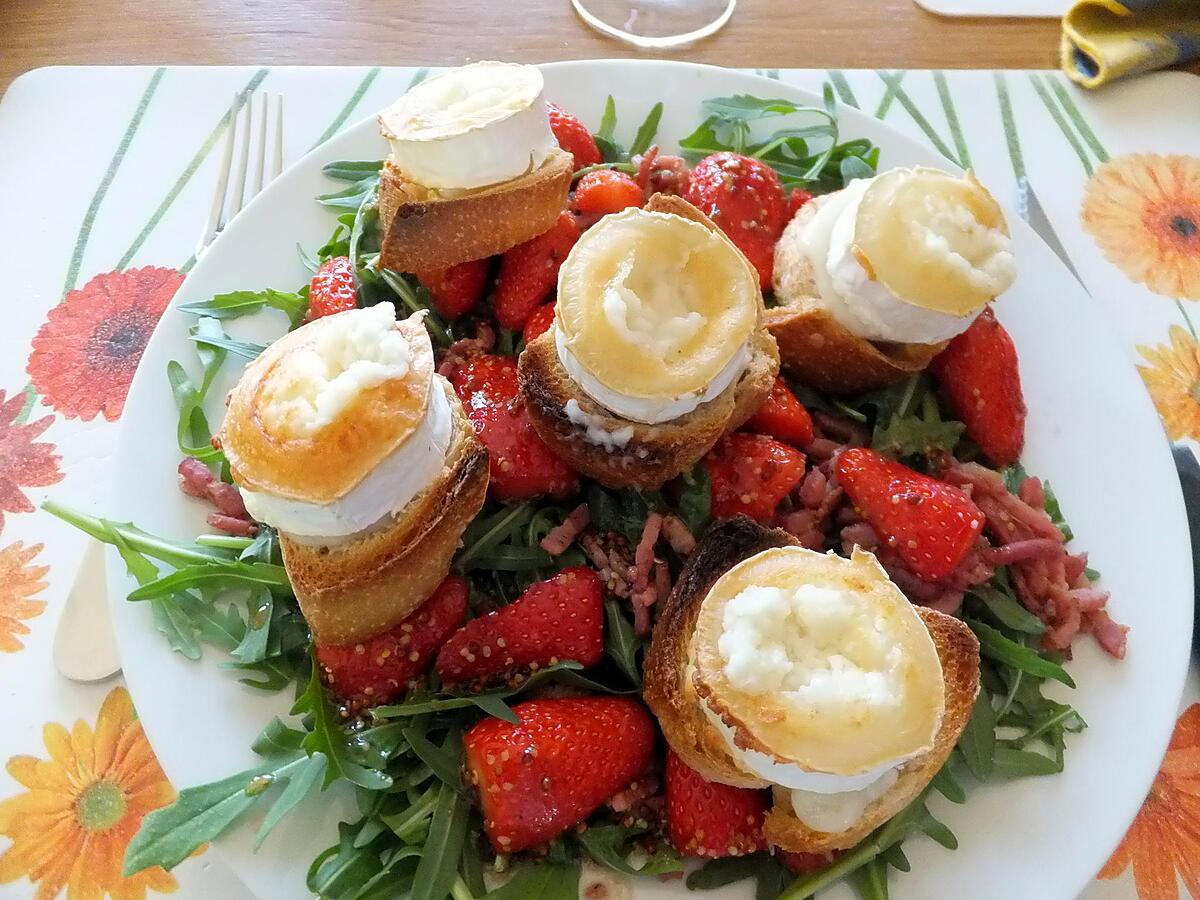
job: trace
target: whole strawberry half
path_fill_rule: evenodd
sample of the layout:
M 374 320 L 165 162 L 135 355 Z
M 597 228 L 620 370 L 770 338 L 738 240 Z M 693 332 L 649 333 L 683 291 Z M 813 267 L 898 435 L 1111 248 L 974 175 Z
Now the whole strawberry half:
M 573 214 L 564 210 L 550 230 L 512 248 L 503 255 L 492 300 L 497 320 L 503 328 L 522 329 L 528 318 L 556 287 L 559 269 L 563 261 L 580 236 L 580 228 Z
M 360 707 L 387 702 L 402 693 L 410 682 L 424 673 L 443 644 L 463 622 L 466 616 L 468 597 L 468 583 L 459 576 L 448 576 L 415 612 L 393 628 L 367 641 L 349 645 L 331 645 L 315 644 L 316 657 L 323 679 L 334 694 Z
M 956 337 L 931 363 L 930 370 L 937 380 L 943 401 L 966 427 L 966 432 L 995 466 L 1002 467 L 1015 462 L 1023 449 L 1026 412 L 1015 347 L 1010 336 L 988 307 L 966 331 Z
M 651 716 L 640 702 L 626 697 L 594 696 L 590 697 L 531 700 L 512 708 L 519 721 L 516 725 L 496 718 L 483 719 L 464 735 L 465 764 L 470 783 L 477 789 L 487 835 L 496 852 L 514 852 L 551 840 L 587 817 L 607 799 L 641 776 L 652 762 L 657 732 Z
M 551 302 L 538 307 L 528 318 L 523 329 L 523 338 L 526 346 L 551 328 L 554 322 L 555 310 L 555 303 Z
M 738 856 L 766 849 L 762 827 L 768 804 L 768 791 L 734 787 L 708 781 L 688 766 L 672 751 L 668 749 L 665 776 L 666 817 L 669 836 L 676 850 L 685 855 L 705 857 Z
M 839 454 L 836 464 L 837 479 L 856 509 L 914 574 L 927 581 L 936 581 L 953 572 L 978 538 L 984 523 L 984 516 L 966 494 L 955 487 L 915 471 L 865 448 L 851 448 Z
M 562 570 L 548 580 L 532 584 L 512 603 L 484 616 L 469 621 L 446 641 L 437 656 L 436 669 L 446 684 L 471 682 L 554 664 L 559 661 L 574 660 L 585 666 L 595 665 L 603 655 L 603 594 L 601 581 L 594 570 L 581 566 Z
M 788 202 L 777 174 L 768 165 L 758 160 L 727 151 L 713 154 L 701 160 L 691 172 L 686 199 L 711 218 L 750 261 L 759 274 L 761 288 L 766 289 L 771 286 L 775 245 L 789 219 Z
M 747 430 L 769 435 L 798 447 L 808 446 L 814 440 L 814 428 L 811 416 L 782 378 L 777 376 L 768 397 L 744 426 Z
M 781 500 L 799 484 L 805 474 L 805 455 L 787 444 L 762 435 L 735 433 L 722 438 L 702 460 L 710 480 L 712 504 L 711 511 L 714 518 L 727 518 L 743 513 L 761 522 L 770 519 Z
M 552 103 L 546 103 L 551 129 L 560 148 L 572 154 L 575 170 L 602 162 L 602 157 L 593 137 L 581 120 Z
M 331 258 L 321 265 L 311 279 L 309 287 L 308 307 L 305 317 L 305 322 L 357 308 L 357 289 L 356 276 L 349 257 L 340 256 Z
M 489 492 L 500 500 L 523 499 L 545 495 L 561 500 L 579 488 L 577 473 L 547 447 L 534 430 L 518 389 L 516 359 L 507 356 L 477 355 L 456 369 L 449 378 L 463 404 L 468 417 L 489 454 L 490 475 Z
M 469 312 L 482 297 L 486 289 L 491 260 L 486 258 L 462 263 L 444 269 L 419 272 L 415 276 L 430 292 L 434 308 L 443 319 L 454 320 Z

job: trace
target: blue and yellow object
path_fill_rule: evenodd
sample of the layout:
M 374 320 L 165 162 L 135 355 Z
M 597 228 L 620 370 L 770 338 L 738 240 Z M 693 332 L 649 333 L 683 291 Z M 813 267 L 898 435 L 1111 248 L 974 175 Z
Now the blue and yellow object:
M 1078 0 L 1063 19 L 1062 66 L 1069 78 L 1086 87 L 1097 87 L 1116 79 L 1200 58 L 1200 0 Z

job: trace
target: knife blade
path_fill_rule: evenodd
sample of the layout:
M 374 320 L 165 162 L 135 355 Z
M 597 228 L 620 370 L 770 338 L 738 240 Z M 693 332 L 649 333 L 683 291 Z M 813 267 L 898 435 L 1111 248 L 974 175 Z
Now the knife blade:
M 1057 235 L 1027 177 L 1021 176 L 1017 183 L 1017 205 L 1019 214 L 1033 229 L 1043 241 L 1056 255 L 1081 285 L 1083 283 L 1074 265 Z

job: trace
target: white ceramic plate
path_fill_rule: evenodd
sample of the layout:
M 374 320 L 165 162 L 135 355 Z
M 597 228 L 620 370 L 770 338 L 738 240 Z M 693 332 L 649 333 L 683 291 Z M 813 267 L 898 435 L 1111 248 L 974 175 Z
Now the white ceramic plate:
M 941 15 L 956 17 L 977 17 L 1010 18 L 1016 17 L 1061 18 L 1073 4 L 1071 0 L 913 0 L 916 4 L 931 12 Z
M 894 897 L 1063 898 L 1075 895 L 1100 867 L 1132 819 L 1150 784 L 1169 736 L 1187 662 L 1192 613 L 1192 588 L 1188 532 L 1176 477 L 1157 418 L 1136 374 L 1100 322 L 1089 299 L 1048 248 L 1014 215 L 1010 215 L 1021 275 L 999 309 L 1019 348 L 1029 411 L 1026 463 L 1029 469 L 1052 480 L 1076 533 L 1112 593 L 1113 617 L 1132 626 L 1127 659 L 1117 664 L 1083 638 L 1071 670 L 1080 687 L 1067 693 L 1091 726 L 1070 741 L 1066 771 L 1060 776 L 976 787 L 965 806 L 931 801 L 961 841 L 956 853 L 921 839 L 905 845 L 914 870 L 894 878 Z M 273 714 L 286 715 L 289 697 L 268 697 L 238 684 L 211 650 L 199 664 L 171 652 L 152 624 L 148 609 L 120 600 L 132 587 L 118 561 L 108 566 L 125 673 L 142 720 L 166 772 L 178 788 L 205 782 L 256 764 L 248 745 Z M 174 303 L 194 302 L 233 289 L 293 288 L 307 277 L 294 252 L 297 241 L 312 249 L 325 241 L 333 218 L 311 198 L 331 187 L 320 173 L 323 162 L 346 158 L 379 158 L 386 151 L 372 117 L 300 160 L 237 218 L 189 276 Z M 205 530 L 201 506 L 186 499 L 176 488 L 175 411 L 164 374 L 168 359 L 193 359 L 186 333 L 189 317 L 167 312 L 145 354 L 126 407 L 112 513 L 158 533 L 187 537 Z M 668 146 L 696 127 L 704 98 L 743 92 L 819 104 L 819 98 L 777 82 L 715 68 L 676 63 L 607 61 L 546 65 L 547 93 L 590 123 L 598 123 L 607 94 L 616 97 L 623 129 L 632 129 L 656 99 L 666 103 L 658 139 Z M 352 815 L 351 796 L 333 791 L 287 819 L 257 855 L 249 850 L 256 822 L 247 823 L 218 843 L 234 871 L 262 898 L 305 898 L 304 871 L 317 853 L 334 842 L 339 814 Z M 948 165 L 931 151 L 848 107 L 842 111 L 842 134 L 869 138 L 882 148 L 882 165 Z M 264 341 L 283 332 L 284 320 L 233 322 L 236 335 Z M 638 897 L 678 897 L 688 893 L 677 883 L 639 885 Z M 720 900 L 751 896 L 745 885 L 707 895 Z M 226 365 L 225 382 L 210 394 L 219 399 L 235 379 L 237 365 Z M 220 421 L 220 402 L 212 403 L 211 421 Z

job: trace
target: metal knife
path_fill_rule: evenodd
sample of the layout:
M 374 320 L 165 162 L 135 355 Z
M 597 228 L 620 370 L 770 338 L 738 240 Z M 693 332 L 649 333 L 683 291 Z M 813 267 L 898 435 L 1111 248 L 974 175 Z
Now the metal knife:
M 1173 443 L 1171 448 L 1181 486 L 1188 522 L 1192 553 L 1196 618 L 1200 623 L 1200 462 L 1189 447 Z M 1045 213 L 1026 177 L 1020 177 L 1017 186 L 1017 204 L 1019 213 L 1038 235 L 1059 258 L 1076 279 L 1083 287 L 1083 282 Z M 1193 631 L 1193 653 L 1200 658 L 1200 626 Z

